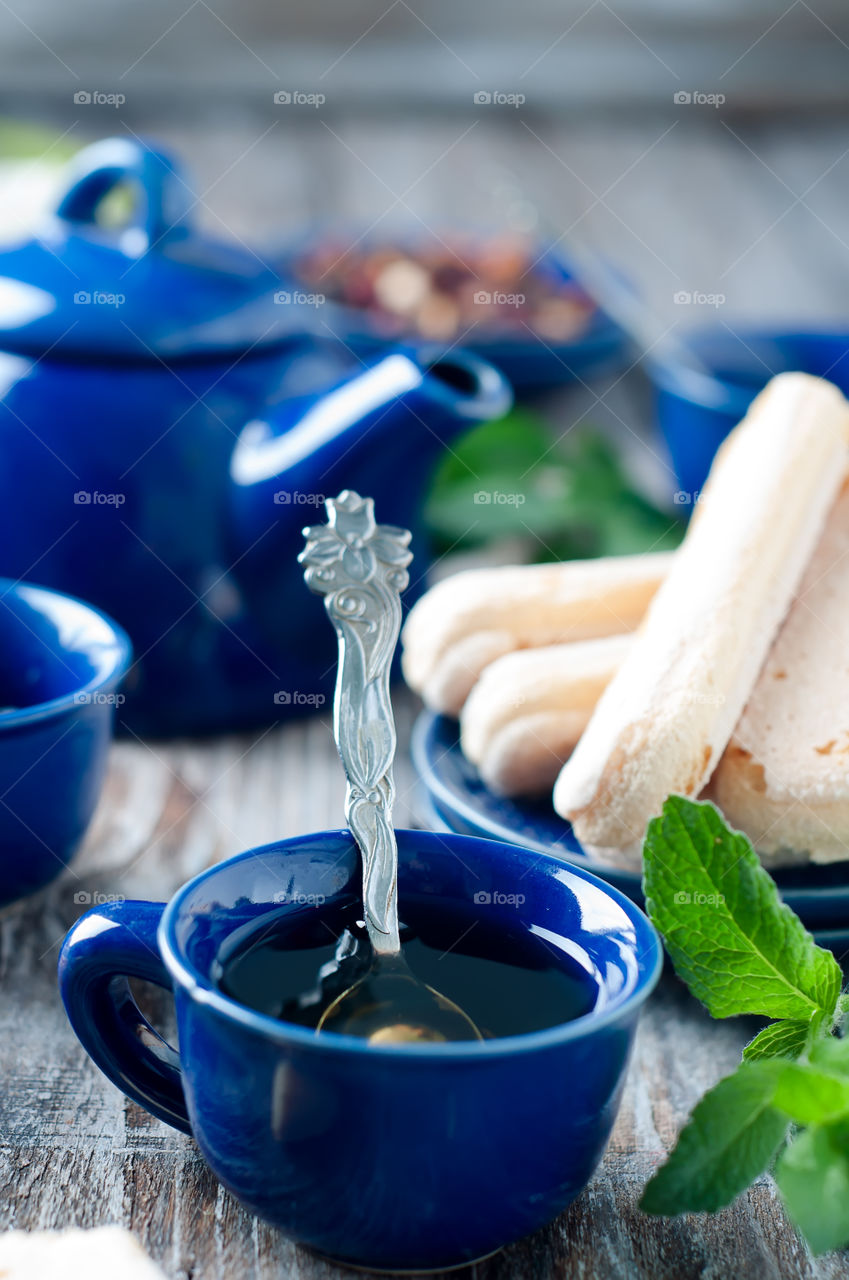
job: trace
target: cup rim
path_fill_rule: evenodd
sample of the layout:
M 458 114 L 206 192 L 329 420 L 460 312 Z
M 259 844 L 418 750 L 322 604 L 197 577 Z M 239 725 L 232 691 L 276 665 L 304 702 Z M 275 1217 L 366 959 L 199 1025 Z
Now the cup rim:
M 649 355 L 646 364 L 651 380 L 659 391 L 692 405 L 715 412 L 743 416 L 756 393 L 740 387 L 720 372 L 700 373 L 675 360 Z M 734 334 L 746 343 L 764 341 L 788 345 L 801 341 L 818 341 L 827 342 L 849 337 L 845 325 L 811 325 L 751 324 L 738 326 Z M 690 331 L 688 339 L 696 353 L 701 355 L 703 346 L 718 334 L 722 336 L 720 327 L 701 323 Z
M 104 647 L 104 653 L 111 658 L 105 670 L 87 682 L 60 696 L 17 709 L 0 712 L 0 733 L 8 729 L 40 722 L 87 704 L 91 696 L 120 681 L 126 673 L 132 660 L 132 645 L 126 632 L 108 615 L 88 602 L 70 594 L 24 580 L 0 577 L 0 605 L 5 597 L 10 595 L 32 606 L 34 601 L 26 600 L 26 595 L 35 596 L 37 601 L 41 598 L 70 601 L 105 624 L 112 637 L 111 651 Z
M 458 1041 L 445 1044 L 411 1044 L 382 1046 L 379 1050 L 361 1038 L 334 1031 L 319 1036 L 312 1030 L 282 1021 L 245 1006 L 222 992 L 184 956 L 176 936 L 176 924 L 184 901 L 195 889 L 225 868 L 286 847 L 303 847 L 336 835 L 354 841 L 347 828 L 309 833 L 249 849 L 201 872 L 183 885 L 166 904 L 157 934 L 160 955 L 173 979 L 199 1004 L 280 1045 L 293 1045 L 324 1054 L 352 1053 L 359 1054 L 391 1053 L 394 1059 L 469 1062 L 543 1050 L 580 1039 L 615 1022 L 641 1006 L 656 987 L 664 963 L 660 936 L 644 912 L 623 893 L 593 874 L 547 854 L 537 853 L 519 845 L 472 836 L 397 829 L 398 836 L 439 843 L 481 846 L 488 859 L 521 856 L 536 866 L 543 860 L 572 880 L 603 892 L 623 910 L 636 931 L 637 941 L 634 952 L 638 970 L 632 988 L 613 996 L 601 1011 L 591 1010 L 570 1021 L 538 1031 L 484 1041 Z

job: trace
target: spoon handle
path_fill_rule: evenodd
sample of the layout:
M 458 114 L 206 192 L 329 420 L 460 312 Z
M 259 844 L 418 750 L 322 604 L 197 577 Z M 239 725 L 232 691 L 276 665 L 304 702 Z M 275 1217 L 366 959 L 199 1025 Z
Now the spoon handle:
M 389 673 L 401 626 L 400 593 L 408 583 L 410 531 L 375 523 L 373 500 L 347 490 L 334 499 L 325 500 L 330 523 L 305 528 L 306 547 L 299 557 L 308 587 L 325 597 L 325 608 L 335 628 L 339 644 L 339 661 L 334 703 L 334 735 L 347 780 L 345 809 L 347 822 L 361 850 L 363 866 L 363 896 L 366 926 L 375 952 L 384 955 L 400 954 L 397 902 L 397 844 L 392 822 L 394 787 L 392 768 L 396 749 L 396 734 L 389 690 Z

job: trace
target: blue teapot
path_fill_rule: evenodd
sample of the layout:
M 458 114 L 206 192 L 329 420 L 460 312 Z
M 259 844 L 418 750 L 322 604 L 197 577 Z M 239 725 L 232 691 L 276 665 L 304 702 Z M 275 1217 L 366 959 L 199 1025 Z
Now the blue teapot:
M 425 566 L 420 525 L 421 495 L 439 451 L 457 432 L 506 412 L 512 393 L 496 369 L 467 353 L 406 348 L 376 352 L 364 361 L 333 335 L 333 309 L 283 289 L 276 273 L 249 249 L 212 240 L 191 226 L 192 192 L 169 158 L 132 140 L 107 140 L 85 149 L 73 162 L 55 212 L 32 239 L 0 248 L 0 573 L 71 592 L 106 610 L 130 633 L 135 653 L 118 722 L 133 733 L 159 735 L 245 728 L 322 706 L 331 697 L 336 644 L 319 601 L 304 590 L 296 559 L 303 526 L 318 521 L 324 496 L 352 487 L 374 496 L 382 520 L 413 528 L 418 570 L 407 603 L 422 589 Z M 132 213 L 117 227 L 102 220 L 122 189 L 130 189 Z

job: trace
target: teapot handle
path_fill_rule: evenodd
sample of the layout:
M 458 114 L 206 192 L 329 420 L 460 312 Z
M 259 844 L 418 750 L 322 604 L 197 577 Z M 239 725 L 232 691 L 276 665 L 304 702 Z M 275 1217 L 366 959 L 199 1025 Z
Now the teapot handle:
M 133 183 L 142 198 L 136 201 L 129 226 L 144 230 L 149 247 L 169 234 L 189 213 L 193 203 L 191 191 L 167 156 L 132 139 L 107 139 L 84 149 L 70 167 L 70 183 L 59 200 L 56 210 L 58 218 L 75 223 L 94 224 L 97 206 L 107 193 L 121 183 Z

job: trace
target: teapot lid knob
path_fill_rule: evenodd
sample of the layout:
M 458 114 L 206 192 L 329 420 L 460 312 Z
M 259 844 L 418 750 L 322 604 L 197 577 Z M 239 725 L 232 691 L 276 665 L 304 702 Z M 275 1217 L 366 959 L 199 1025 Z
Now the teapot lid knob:
M 213 240 L 192 225 L 190 215 L 198 200 L 177 165 L 167 154 L 137 139 L 115 138 L 93 143 L 72 159 L 55 209 L 35 237 L 0 248 L 0 347 L 18 353 L 123 357 L 152 362 L 192 355 L 233 354 L 274 345 L 310 328 L 304 308 L 278 305 L 281 283 L 278 275 L 259 255 L 238 243 Z M 118 225 L 105 225 L 102 216 L 105 199 L 123 187 L 130 196 Z

